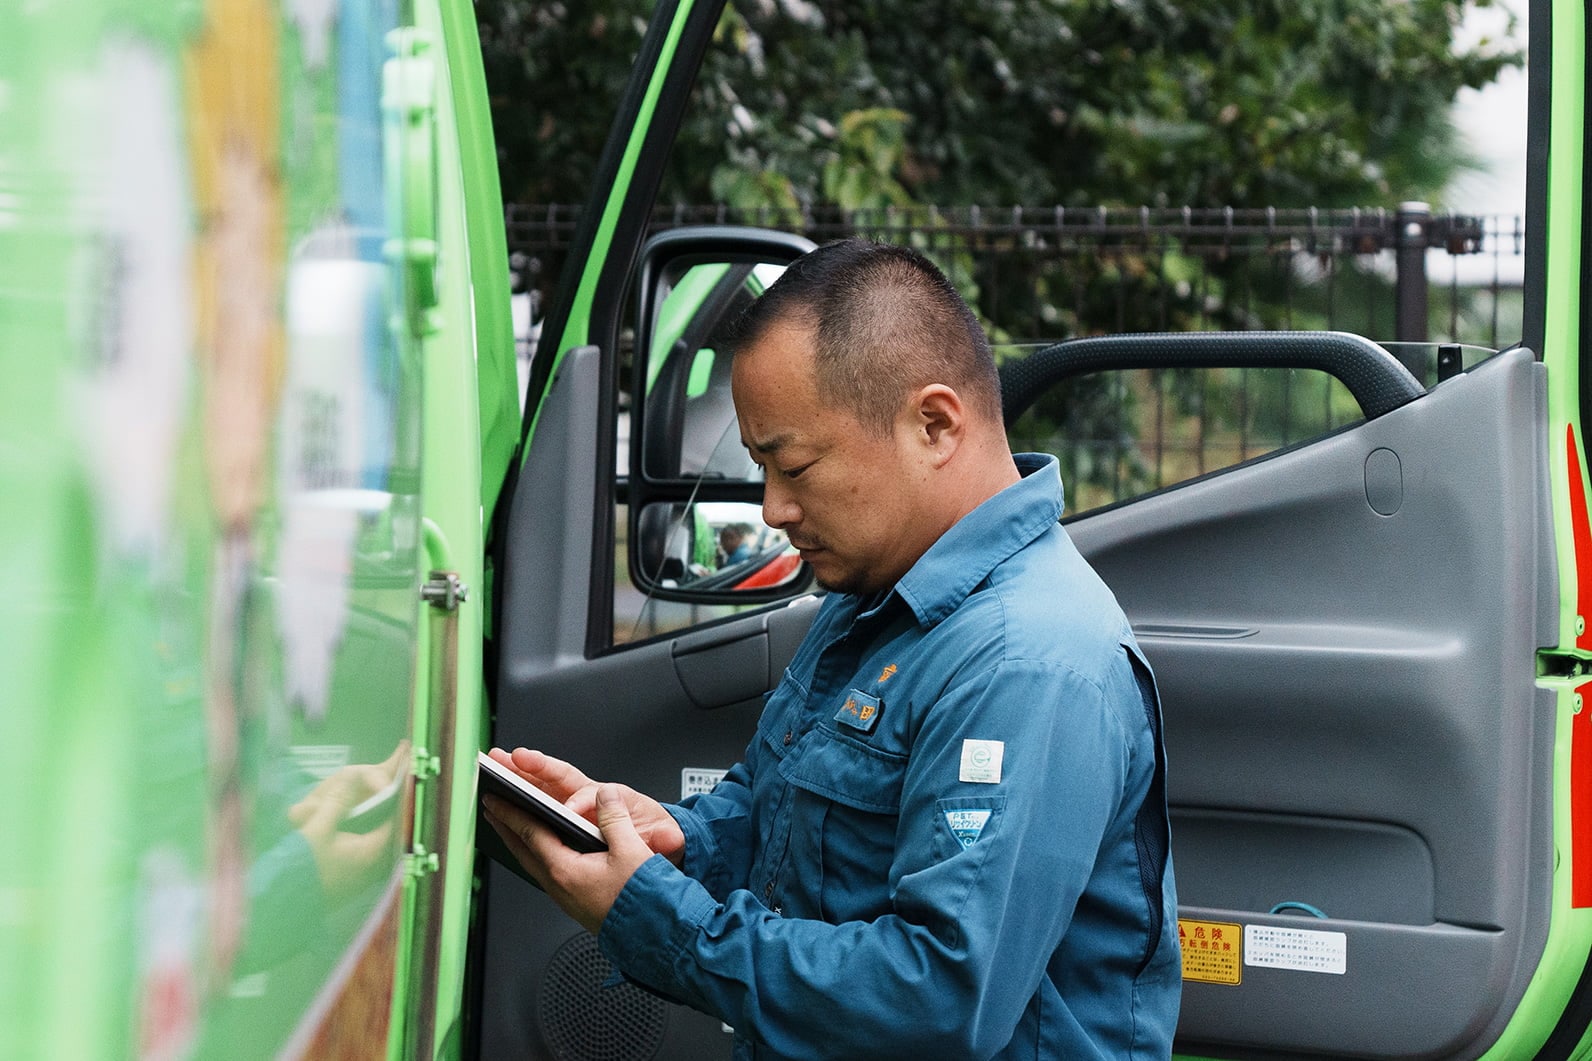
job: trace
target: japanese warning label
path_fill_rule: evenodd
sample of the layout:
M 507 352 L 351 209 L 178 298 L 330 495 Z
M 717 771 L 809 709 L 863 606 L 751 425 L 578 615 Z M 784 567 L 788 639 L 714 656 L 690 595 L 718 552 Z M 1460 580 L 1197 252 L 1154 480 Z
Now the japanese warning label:
M 1211 983 L 1234 985 L 1241 983 L 1243 928 L 1240 924 L 1179 919 L 1179 934 L 1182 957 L 1182 976 L 1184 980 Z
M 1296 929 L 1276 926 L 1246 925 L 1245 930 L 1246 955 L 1245 964 L 1252 966 L 1336 974 L 1346 973 L 1346 933 L 1338 932 Z
M 681 798 L 683 799 L 692 795 L 705 793 L 711 791 L 728 771 L 723 769 L 707 768 L 687 768 L 681 770 Z

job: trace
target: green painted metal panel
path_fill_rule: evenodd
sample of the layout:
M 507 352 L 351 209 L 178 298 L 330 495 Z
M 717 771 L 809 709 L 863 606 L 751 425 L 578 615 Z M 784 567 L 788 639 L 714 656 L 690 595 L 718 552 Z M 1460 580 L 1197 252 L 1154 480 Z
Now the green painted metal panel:
M 465 0 L 441 0 L 439 30 L 446 47 L 451 103 L 446 112 L 457 128 L 465 221 L 465 245 L 469 256 L 480 429 L 480 496 L 485 524 L 491 526 L 494 507 L 520 437 L 521 423 L 514 341 L 509 302 L 508 258 L 495 146 L 473 6 Z
M 383 158 L 382 71 L 397 6 L 373 0 L 324 7 L 253 0 L 150 6 L 84 0 L 15 12 L 0 48 L 0 143 L 0 508 L 0 549 L 27 569 L 28 592 L 0 611 L 7 690 L 0 731 L 7 854 L 0 875 L 0 1052 L 6 1057 L 264 1056 L 287 1050 L 379 1057 L 391 1008 L 403 872 L 402 785 L 359 826 L 344 815 L 407 766 L 421 577 L 420 348 L 403 332 L 388 244 L 395 235 Z
M 1585 79 L 1585 10 L 1580 0 L 1556 0 L 1551 5 L 1551 26 L 1532 25 L 1533 34 L 1551 33 L 1552 82 L 1550 89 L 1547 225 L 1535 238 L 1546 239 L 1547 257 L 1543 361 L 1548 371 L 1548 475 L 1553 504 L 1559 578 L 1559 647 L 1571 651 L 1577 642 L 1576 615 L 1578 574 L 1570 518 L 1570 491 L 1586 485 L 1571 483 L 1565 447 L 1566 431 L 1573 427 L 1579 436 L 1582 368 L 1580 292 L 1582 288 Z M 1542 958 L 1516 1014 L 1486 1058 L 1530 1057 L 1556 1027 L 1587 963 L 1592 943 L 1592 910 L 1576 909 L 1571 900 L 1571 729 L 1576 717 L 1574 683 L 1547 679 L 1540 684 L 1556 692 L 1557 737 L 1554 777 L 1554 840 L 1559 856 L 1554 876 L 1552 918 Z
M 544 341 L 556 343 L 557 350 L 552 371 L 568 351 L 589 342 L 589 321 L 599 276 L 612 246 L 614 230 L 627 196 L 650 124 L 665 82 L 675 72 L 671 68 L 686 23 L 691 14 L 694 0 L 683 0 L 676 9 L 657 60 L 651 72 L 639 111 L 626 140 L 618 172 L 608 191 L 595 239 L 582 268 L 579 281 L 571 298 L 571 309 L 561 336 L 544 336 Z M 530 422 L 525 435 L 527 444 L 534 431 L 544 395 L 531 395 L 526 412 Z
M 450 622 L 454 648 L 451 676 L 440 672 L 429 650 L 420 652 L 422 700 L 433 717 L 442 710 L 441 697 L 452 698 L 452 714 L 431 753 L 445 760 L 422 800 L 422 839 L 439 857 L 439 868 L 429 886 L 441 894 L 409 927 L 410 957 L 434 951 L 430 982 L 408 980 L 410 1011 L 425 1013 L 435 1027 L 427 1045 L 431 1051 L 457 1040 L 473 885 L 475 808 L 474 759 L 486 736 L 482 677 L 485 483 L 494 497 L 518 437 L 518 405 L 508 313 L 508 280 L 502 221 L 473 14 L 462 0 L 416 0 L 417 26 L 443 45 L 433 52 L 439 64 L 437 90 L 439 306 L 423 344 L 424 385 L 422 502 L 427 524 L 428 567 L 455 572 L 470 591 L 451 620 L 428 608 L 426 626 Z M 478 403 L 491 394 L 496 405 L 478 413 Z M 413 1051 L 394 1042 L 395 1056 L 413 1056 Z M 512 405 L 513 421 L 504 420 L 503 402 Z

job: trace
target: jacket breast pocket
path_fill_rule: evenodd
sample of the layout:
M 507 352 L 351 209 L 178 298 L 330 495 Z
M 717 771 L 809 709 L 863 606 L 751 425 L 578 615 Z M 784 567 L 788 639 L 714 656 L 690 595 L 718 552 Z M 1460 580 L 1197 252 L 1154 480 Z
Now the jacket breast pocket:
M 805 687 L 788 669 L 777 686 L 768 694 L 757 728 L 758 736 L 777 759 L 784 759 L 790 752 L 807 694 Z
M 821 727 L 804 737 L 799 753 L 786 759 L 780 770 L 793 790 L 790 857 L 787 866 L 796 893 L 819 902 L 809 914 L 829 921 L 870 920 L 890 911 L 890 874 L 898 841 L 898 820 L 908 759 L 904 754 L 872 748 Z

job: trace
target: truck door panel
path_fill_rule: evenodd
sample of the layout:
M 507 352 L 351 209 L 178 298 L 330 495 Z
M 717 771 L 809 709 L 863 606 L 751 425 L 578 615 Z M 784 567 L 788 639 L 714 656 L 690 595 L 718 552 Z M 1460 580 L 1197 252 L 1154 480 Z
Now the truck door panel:
M 1475 1056 L 1499 1036 L 1543 952 L 1551 898 L 1554 717 L 1552 694 L 1536 689 L 1536 650 L 1555 636 L 1555 575 L 1546 484 L 1545 373 L 1526 350 L 1515 349 L 1389 413 L 1306 446 L 1074 521 L 1068 531 L 1119 596 L 1157 673 L 1164 700 L 1175 857 L 1182 917 L 1242 933 L 1243 964 L 1228 966 L 1242 982 L 1187 979 L 1179 1037 L 1181 1051 L 1261 1050 L 1325 1056 Z M 1212 940 L 1204 930 L 1184 948 L 1205 955 Z
M 739 760 L 760 711 L 762 694 L 775 685 L 817 608 L 813 598 L 591 655 L 586 651 L 587 617 L 594 593 L 610 591 L 588 564 L 596 513 L 601 355 L 595 346 L 570 350 L 556 373 L 508 517 L 499 637 L 505 648 L 497 689 L 494 744 L 533 746 L 575 763 L 593 777 L 623 781 L 663 801 L 679 800 L 685 785 L 701 785 Z M 575 1052 L 597 1042 L 626 1044 L 623 1056 L 697 1057 L 727 1056 L 730 1040 L 719 1022 L 631 987 L 601 988 L 609 970 L 590 937 L 519 876 L 488 862 L 480 1054 L 488 1056 L 538 1056 L 616 1056 Z

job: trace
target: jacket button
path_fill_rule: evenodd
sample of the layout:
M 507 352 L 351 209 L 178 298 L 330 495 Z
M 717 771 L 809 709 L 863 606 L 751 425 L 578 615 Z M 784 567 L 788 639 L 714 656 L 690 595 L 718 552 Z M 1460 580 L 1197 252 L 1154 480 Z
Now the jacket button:
M 787 731 L 783 739 L 783 743 L 787 746 L 791 744 L 793 739 L 793 731 Z

